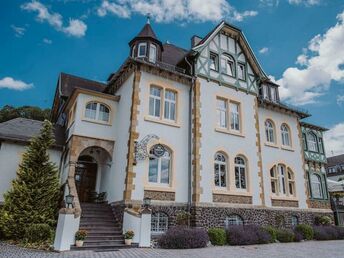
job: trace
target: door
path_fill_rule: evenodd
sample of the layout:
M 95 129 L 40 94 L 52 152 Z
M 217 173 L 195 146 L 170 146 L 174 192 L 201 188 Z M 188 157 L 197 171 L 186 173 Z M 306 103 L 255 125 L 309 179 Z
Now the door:
M 87 157 L 84 156 L 79 158 L 75 171 L 75 181 L 79 199 L 80 202 L 88 202 L 90 201 L 91 193 L 95 191 L 97 174 L 97 165 L 92 157 L 86 156 Z

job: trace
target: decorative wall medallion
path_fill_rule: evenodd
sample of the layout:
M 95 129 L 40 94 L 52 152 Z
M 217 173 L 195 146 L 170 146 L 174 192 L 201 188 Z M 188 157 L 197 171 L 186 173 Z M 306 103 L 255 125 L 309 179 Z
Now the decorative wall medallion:
M 154 155 L 159 158 L 160 157 L 162 157 L 163 156 L 165 152 L 165 148 L 164 146 L 160 144 L 157 144 L 153 146 L 153 150 L 152 150 Z
M 149 152 L 147 148 L 148 143 L 153 139 L 158 140 L 159 140 L 159 137 L 153 134 L 151 134 L 146 136 L 139 142 L 135 142 L 135 163 L 139 160 L 143 160 L 149 157 Z

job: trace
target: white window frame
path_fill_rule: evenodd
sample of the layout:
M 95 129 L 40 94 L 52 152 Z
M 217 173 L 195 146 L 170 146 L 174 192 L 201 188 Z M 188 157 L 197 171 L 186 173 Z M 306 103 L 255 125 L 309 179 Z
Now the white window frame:
M 265 99 L 269 99 L 269 89 L 267 85 L 263 84 L 263 98 Z
M 218 127 L 228 129 L 228 104 L 226 99 L 218 98 L 216 99 L 217 117 L 217 125 Z M 221 105 L 218 104 L 223 103 L 224 103 L 224 107 Z
M 287 194 L 287 175 L 286 177 L 287 170 L 285 165 L 279 164 L 277 167 L 278 174 L 279 194 L 281 196 L 286 196 Z
M 219 58 L 218 54 L 210 51 L 209 58 L 209 68 L 214 71 L 218 72 L 219 70 Z M 212 62 L 212 57 L 214 57 L 214 62 Z
M 289 128 L 286 124 L 282 124 L 281 127 L 281 133 L 282 145 L 285 146 L 291 147 L 290 133 L 290 129 Z
M 274 87 L 270 87 L 270 89 L 271 101 L 276 102 L 277 102 L 277 89 Z
M 172 153 L 166 146 L 165 149 L 165 154 L 161 157 L 155 157 L 151 152 L 149 156 L 148 175 L 148 183 L 152 185 L 165 186 L 169 186 L 171 182 L 172 166 Z M 157 166 L 157 182 L 151 182 L 149 177 L 150 175 L 150 165 L 151 159 L 155 159 L 158 161 Z M 168 179 L 168 183 L 163 183 L 161 182 L 162 176 L 162 159 L 170 161 L 169 162 Z M 153 145 L 152 149 L 154 147 Z
M 165 89 L 164 92 L 164 119 L 170 120 L 172 121 L 176 121 L 176 116 L 177 98 L 177 92 L 173 91 L 174 90 Z M 174 95 L 174 99 L 169 98 L 167 97 L 167 93 L 171 93 Z M 168 107 L 168 111 L 166 111 L 166 104 Z M 172 106 L 174 110 L 174 113 L 172 113 Z
M 314 173 L 312 173 L 311 176 L 311 182 L 312 198 L 319 199 L 323 199 L 324 197 L 323 191 L 322 182 L 321 176 Z M 319 191 L 318 195 L 315 195 L 315 191 L 313 191 L 317 189 L 317 191 Z
M 238 79 L 245 81 L 246 81 L 246 65 L 242 63 L 238 63 Z
M 244 225 L 244 221 L 242 217 L 236 214 L 230 214 L 232 215 L 227 216 L 224 222 L 225 228 L 228 228 L 229 226 L 238 225 Z
M 222 73 L 223 73 L 229 76 L 234 77 L 235 77 L 235 61 L 233 57 L 227 54 L 223 54 L 221 57 L 221 65 Z
M 151 85 L 149 89 L 149 115 L 156 118 L 160 118 L 162 114 L 162 107 L 163 103 L 162 98 L 163 89 L 160 87 L 155 86 Z M 151 93 L 152 89 L 159 90 L 160 94 L 160 96 L 158 96 Z M 153 102 L 153 114 L 151 114 L 151 99 Z M 158 116 L 156 115 L 157 111 L 157 109 L 159 110 L 159 114 Z M 157 104 L 159 101 L 159 105 Z
M 241 130 L 240 117 L 240 103 L 234 102 L 230 102 L 230 106 L 231 120 L 230 127 L 231 125 L 231 130 L 235 131 L 239 131 Z M 234 109 L 233 106 L 235 106 L 237 110 Z
M 269 119 L 268 118 L 265 122 L 265 127 L 266 141 L 270 143 L 275 144 L 276 142 L 275 131 L 275 127 L 273 122 Z
M 317 136 L 313 133 L 312 132 L 308 133 L 307 141 L 308 149 L 308 150 L 313 152 L 317 152 L 319 151 L 318 149 Z
M 136 45 L 134 45 L 132 49 L 132 57 L 134 58 L 135 57 L 135 53 Z
M 140 57 L 146 57 L 147 53 L 147 43 L 139 43 L 138 48 L 137 56 Z M 140 54 L 140 50 L 141 46 L 144 47 L 145 51 L 143 52 L 146 52 L 142 55 Z
M 228 175 L 227 161 L 227 157 L 224 153 L 220 152 L 218 152 L 215 154 L 214 163 L 214 184 L 216 188 L 220 188 L 222 189 L 227 188 L 228 183 L 227 182 Z M 224 182 L 222 182 L 221 177 L 221 166 L 224 166 Z M 216 172 L 217 174 L 216 168 L 216 164 L 218 167 L 218 176 L 219 178 L 218 182 L 218 186 L 216 183 Z M 223 160 L 218 160 L 218 156 L 220 156 L 224 158 L 224 162 Z M 221 185 L 224 183 L 224 186 Z
M 169 221 L 168 215 L 162 212 L 155 212 L 157 213 L 153 213 L 151 217 L 151 230 L 152 234 L 162 234 L 168 230 L 168 219 Z M 163 222 L 165 226 L 162 228 L 160 227 L 162 223 Z
M 96 121 L 101 123 L 108 124 L 110 123 L 110 118 L 111 110 L 109 106 L 103 103 L 95 101 L 90 101 L 86 103 L 85 107 L 84 116 L 85 120 L 92 121 Z M 90 104 L 96 104 L 95 116 L 94 118 L 90 117 L 87 116 L 87 106 Z M 103 106 L 108 109 L 108 118 L 109 119 L 105 120 L 100 119 L 100 107 Z
M 156 63 L 157 57 L 157 49 L 156 45 L 152 44 L 150 44 L 149 55 L 149 61 L 153 63 Z M 152 51 L 154 48 L 154 55 L 151 53 L 153 53 Z
M 235 167 L 234 171 L 235 173 L 235 183 L 236 189 L 245 191 L 248 189 L 247 184 L 247 172 L 246 159 L 243 157 L 239 155 L 240 156 L 235 157 L 234 163 Z M 242 186 L 241 178 L 243 174 L 245 187 Z M 241 159 L 243 162 L 243 164 L 238 162 L 237 163 L 237 159 Z M 238 188 L 237 181 L 238 179 L 239 181 L 239 186 Z M 237 169 L 238 171 L 238 178 L 237 175 Z

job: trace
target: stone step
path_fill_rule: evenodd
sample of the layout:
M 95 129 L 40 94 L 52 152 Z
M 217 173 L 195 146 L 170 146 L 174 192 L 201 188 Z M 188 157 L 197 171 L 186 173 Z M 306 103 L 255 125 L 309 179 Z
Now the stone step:
M 91 240 L 85 239 L 84 244 L 85 246 L 94 245 L 109 245 L 116 244 L 114 245 L 120 244 L 124 244 L 124 239 L 120 239 L 108 240 L 104 239 L 100 240 Z
M 86 241 L 91 241 L 108 240 L 124 240 L 124 236 L 119 234 L 112 234 L 110 235 L 89 235 L 86 237 Z
M 122 234 L 122 230 L 118 228 L 99 227 L 80 227 L 80 229 L 88 231 L 88 233 L 107 233 L 105 232 L 109 233 L 118 234 Z
M 88 230 L 88 236 L 111 236 L 115 235 L 118 236 L 122 236 L 122 230 L 112 230 L 107 231 L 96 229 L 92 229 L 94 230 Z
M 75 245 L 71 246 L 71 250 L 79 251 L 84 250 L 104 251 L 102 250 L 110 251 L 117 251 L 117 249 L 130 248 L 137 248 L 138 246 L 138 244 L 133 244 L 129 246 L 124 244 L 119 244 L 117 245 L 111 245 L 93 246 L 88 246 L 76 247 Z
M 90 219 L 95 218 L 105 218 L 114 219 L 114 217 L 112 213 L 103 213 L 99 214 L 93 213 L 83 213 L 81 217 L 81 219 L 86 218 L 84 219 L 92 218 Z
M 106 218 L 99 218 L 93 217 L 95 218 L 81 218 L 80 224 L 81 223 L 85 224 L 88 223 L 92 223 L 96 224 L 105 223 L 116 223 L 114 219 L 108 218 L 104 219 Z

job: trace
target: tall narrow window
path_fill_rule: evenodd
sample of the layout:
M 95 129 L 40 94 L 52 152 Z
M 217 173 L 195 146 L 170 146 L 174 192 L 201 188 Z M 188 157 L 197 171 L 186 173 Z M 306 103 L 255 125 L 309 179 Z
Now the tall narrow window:
M 109 108 L 106 106 L 102 104 L 100 104 L 99 107 L 99 120 L 106 122 L 109 121 Z
M 155 63 L 156 61 L 157 48 L 156 47 L 154 44 L 150 44 L 149 55 L 149 61 Z
M 165 91 L 164 114 L 164 118 L 170 120 L 175 120 L 176 118 L 176 93 L 172 91 L 168 90 Z
M 242 80 L 246 80 L 246 73 L 245 64 L 243 64 L 239 63 L 238 66 L 238 78 Z
M 283 195 L 287 194 L 286 193 L 286 179 L 285 172 L 286 174 L 285 167 L 284 165 L 278 165 L 279 181 L 279 193 Z
M 322 138 L 319 137 L 318 140 L 319 151 L 320 153 L 324 153 L 323 142 Z
M 138 46 L 138 57 L 146 57 L 147 48 L 147 44 L 145 43 L 140 43 Z
M 171 154 L 170 152 L 166 147 L 163 155 L 158 157 L 155 155 L 154 150 L 155 147 L 153 146 L 150 152 L 149 163 L 149 182 L 151 183 L 166 184 L 164 185 L 169 184 L 169 180 L 171 171 Z
M 269 97 L 268 90 L 268 86 L 267 85 L 263 85 L 263 97 L 264 99 L 268 99 Z
M 160 117 L 161 101 L 161 89 L 157 87 L 151 86 L 150 88 L 150 92 L 149 109 L 149 115 L 156 117 Z
M 134 58 L 135 57 L 135 53 L 136 45 L 134 45 L 132 49 L 132 54 L 130 55 Z
M 275 139 L 274 126 L 272 121 L 270 120 L 266 120 L 265 122 L 265 126 L 266 138 L 267 142 L 274 143 L 275 143 Z
M 314 133 L 312 133 L 312 132 L 308 134 L 308 148 L 309 150 L 314 152 L 318 152 L 317 138 Z
M 240 129 L 240 124 L 239 105 L 240 104 L 231 102 L 230 104 L 231 120 L 231 129 L 234 130 L 239 131 Z
M 227 111 L 227 101 L 223 99 L 217 99 L 217 125 L 222 128 L 227 128 L 227 116 L 228 118 Z
M 271 101 L 276 102 L 277 100 L 277 95 L 276 88 L 274 87 L 270 87 L 271 99 Z
M 239 156 L 235 158 L 235 180 L 236 188 L 239 189 L 246 189 L 246 166 L 244 158 L 243 158 Z
M 307 149 L 307 145 L 306 134 L 304 133 L 302 133 L 303 145 L 305 152 Z
M 221 68 L 223 73 L 233 77 L 235 77 L 235 63 L 233 57 L 229 55 L 222 55 L 221 60 Z
M 311 186 L 312 196 L 313 198 L 317 198 L 322 199 L 323 197 L 323 195 L 321 183 L 321 179 L 319 175 L 313 174 L 311 176 Z
M 210 69 L 213 70 L 218 71 L 218 55 L 212 52 L 210 52 Z
M 290 141 L 291 143 L 290 138 L 290 134 L 288 126 L 286 124 L 282 124 L 281 127 L 281 131 L 282 145 L 287 146 L 291 146 Z
M 294 174 L 289 168 L 287 172 L 288 176 L 288 194 L 291 196 L 295 196 L 295 183 Z
M 95 102 L 91 102 L 86 105 L 85 117 L 90 119 L 94 119 L 94 120 L 96 119 L 97 107 L 97 103 Z
M 225 155 L 221 153 L 216 153 L 215 157 L 214 170 L 214 182 L 216 187 L 226 187 L 226 181 L 227 167 L 227 163 Z
M 271 189 L 272 193 L 277 194 L 277 184 L 278 180 L 277 177 L 276 166 L 274 166 L 270 169 L 271 185 Z

